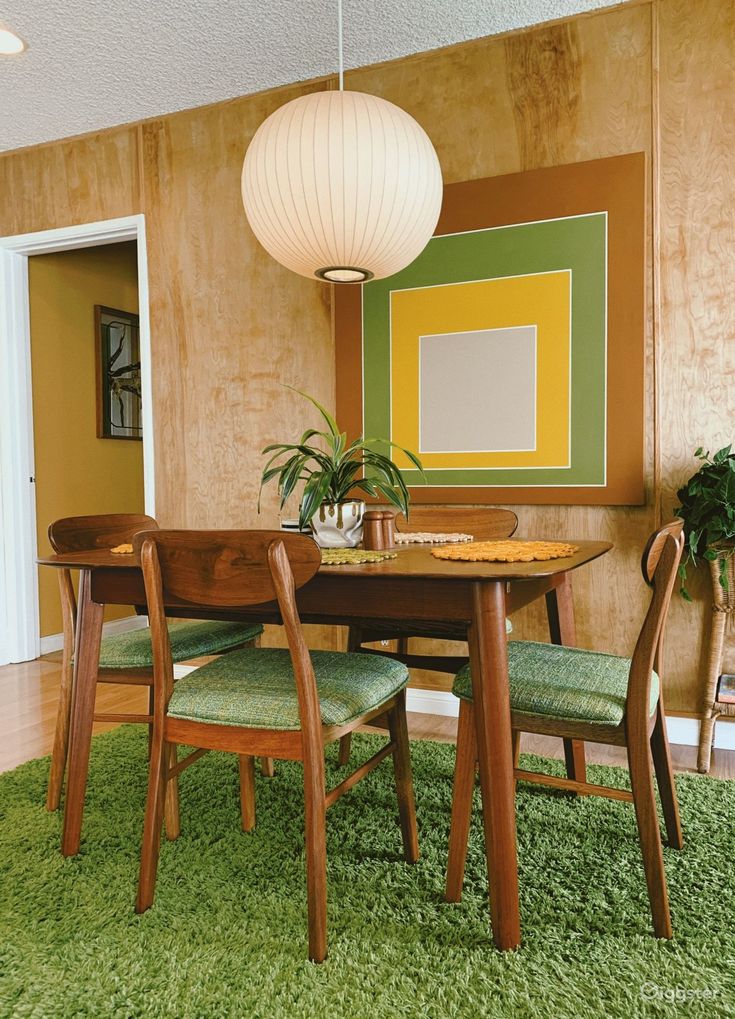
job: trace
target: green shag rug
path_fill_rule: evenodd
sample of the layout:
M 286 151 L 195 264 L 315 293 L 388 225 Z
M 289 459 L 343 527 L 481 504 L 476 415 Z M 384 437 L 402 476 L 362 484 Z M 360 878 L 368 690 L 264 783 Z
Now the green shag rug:
M 48 761 L 34 761 L 0 777 L 0 1016 L 63 1019 L 67 1017 L 256 1017 L 264 1019 L 331 1019 L 537 1017 L 734 1016 L 735 1012 L 735 784 L 688 775 L 678 780 L 686 843 L 684 852 L 665 851 L 676 938 L 668 943 L 653 939 L 632 805 L 521 786 L 517 797 L 523 948 L 501 955 L 491 944 L 479 809 L 476 803 L 464 898 L 458 906 L 443 902 L 454 747 L 430 742 L 411 744 L 422 856 L 414 868 L 403 863 L 389 761 L 328 812 L 329 957 L 321 967 L 307 962 L 300 767 L 279 761 L 275 780 L 257 778 L 257 831 L 247 836 L 239 828 L 236 758 L 210 753 L 181 779 L 182 836 L 162 849 L 155 906 L 142 917 L 133 912 L 146 781 L 145 736 L 142 728 L 125 727 L 94 740 L 81 855 L 67 860 L 59 854 L 60 818 L 43 807 Z M 620 783 L 626 774 L 618 769 L 589 768 L 594 782 Z M 369 756 L 377 737 L 356 737 L 354 759 Z M 330 762 L 330 779 L 342 773 Z

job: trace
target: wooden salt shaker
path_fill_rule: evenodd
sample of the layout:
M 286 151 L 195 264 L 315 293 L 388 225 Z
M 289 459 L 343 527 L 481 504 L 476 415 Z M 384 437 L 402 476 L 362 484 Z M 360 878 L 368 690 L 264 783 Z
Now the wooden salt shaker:
M 369 510 L 364 513 L 363 520 L 363 548 L 367 550 L 381 550 L 384 548 L 383 521 L 383 512 L 378 510 Z
M 383 549 L 391 549 L 395 547 L 395 512 L 391 511 L 382 511 L 382 527 Z

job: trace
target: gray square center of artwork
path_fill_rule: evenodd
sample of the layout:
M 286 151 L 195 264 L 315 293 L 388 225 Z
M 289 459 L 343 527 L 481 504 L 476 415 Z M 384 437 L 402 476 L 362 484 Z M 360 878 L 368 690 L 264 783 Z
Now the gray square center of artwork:
M 535 325 L 420 336 L 420 453 L 532 451 L 536 448 L 537 329 Z

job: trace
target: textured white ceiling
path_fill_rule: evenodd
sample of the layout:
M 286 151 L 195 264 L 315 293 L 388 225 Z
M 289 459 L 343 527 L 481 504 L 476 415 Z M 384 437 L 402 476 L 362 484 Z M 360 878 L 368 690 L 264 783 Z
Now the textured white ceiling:
M 0 150 L 20 147 L 205 104 L 333 72 L 337 63 L 336 0 L 124 0 L 119 4 L 91 0 L 6 0 L 0 9 L 0 21 L 27 40 L 28 51 L 16 57 L 0 57 Z M 615 0 L 344 0 L 345 67 L 356 67 L 609 5 Z

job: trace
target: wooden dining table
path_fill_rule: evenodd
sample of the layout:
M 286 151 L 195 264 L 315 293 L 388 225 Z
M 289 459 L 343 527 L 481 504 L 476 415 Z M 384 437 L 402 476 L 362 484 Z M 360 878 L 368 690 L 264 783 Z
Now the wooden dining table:
M 498 949 L 515 949 L 521 942 L 516 841 L 515 792 L 507 650 L 506 618 L 542 596 L 546 599 L 551 641 L 572 645 L 575 641 L 571 573 L 612 549 L 608 542 L 579 540 L 574 555 L 555 560 L 508 563 L 446 561 L 434 557 L 425 545 L 399 549 L 395 558 L 372 564 L 323 566 L 313 579 L 297 591 L 298 610 L 304 623 L 384 627 L 391 623 L 452 623 L 466 627 L 474 698 L 492 934 Z M 146 612 L 142 573 L 132 557 L 99 549 L 38 558 L 40 565 L 77 570 L 80 574 L 68 767 L 61 850 L 66 857 L 79 853 L 88 769 L 104 605 L 135 605 L 140 615 Z M 281 620 L 275 603 L 219 612 L 173 598 L 165 608 L 170 617 L 248 620 L 277 624 Z

